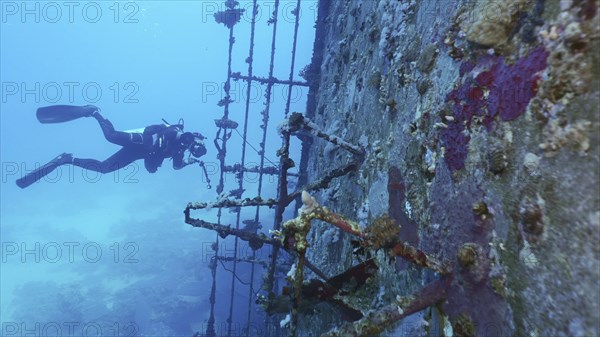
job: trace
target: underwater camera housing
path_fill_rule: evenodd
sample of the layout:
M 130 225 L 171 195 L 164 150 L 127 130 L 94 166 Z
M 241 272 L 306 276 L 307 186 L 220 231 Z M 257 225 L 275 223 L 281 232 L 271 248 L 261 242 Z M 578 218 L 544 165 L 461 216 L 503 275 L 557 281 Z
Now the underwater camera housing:
M 203 141 L 206 138 L 199 133 L 195 132 L 186 132 L 182 134 L 181 139 L 182 144 L 189 150 L 192 156 L 198 158 L 206 154 L 207 151 Z

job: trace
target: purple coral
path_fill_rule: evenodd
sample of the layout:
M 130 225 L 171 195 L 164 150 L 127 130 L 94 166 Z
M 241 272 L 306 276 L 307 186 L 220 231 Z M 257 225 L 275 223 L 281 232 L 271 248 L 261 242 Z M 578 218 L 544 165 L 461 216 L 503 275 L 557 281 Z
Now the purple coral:
M 442 134 L 442 142 L 446 148 L 445 157 L 446 162 L 450 170 L 453 171 L 463 168 L 468 152 L 468 144 L 471 138 L 463 132 L 464 128 L 462 124 L 452 123 Z
M 510 121 L 515 119 L 524 113 L 529 102 L 537 92 L 538 87 L 537 82 L 539 78 L 538 72 L 546 68 L 548 53 L 544 48 L 539 48 L 531 52 L 527 57 L 519 59 L 514 65 L 506 65 L 501 57 L 497 66 L 494 66 L 496 81 L 489 87 L 490 93 L 488 100 L 488 113 L 493 116 L 499 115 L 503 121 Z
M 529 102 L 537 92 L 540 71 L 547 67 L 548 51 L 541 47 L 534 50 L 527 56 L 520 59 L 513 64 L 506 64 L 504 57 L 486 57 L 481 61 L 486 69 L 479 72 L 474 78 L 472 71 L 475 67 L 471 61 L 461 64 L 460 73 L 463 79 L 460 86 L 451 91 L 446 97 L 446 102 L 454 103 L 453 112 L 454 122 L 442 131 L 441 137 L 442 143 L 446 150 L 445 160 L 448 166 L 452 171 L 464 168 L 470 137 L 465 132 L 470 128 L 473 116 L 479 116 L 489 132 L 496 116 L 500 116 L 501 121 L 513 121 L 524 113 Z M 487 98 L 484 92 L 488 93 Z

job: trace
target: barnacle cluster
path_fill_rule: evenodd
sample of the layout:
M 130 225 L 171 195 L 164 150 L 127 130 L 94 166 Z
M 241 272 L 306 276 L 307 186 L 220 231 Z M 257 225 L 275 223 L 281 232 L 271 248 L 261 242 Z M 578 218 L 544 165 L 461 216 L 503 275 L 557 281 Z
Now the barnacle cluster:
M 474 13 L 471 13 L 473 23 L 468 29 L 466 37 L 470 41 L 483 46 L 492 47 L 497 47 L 506 43 L 519 18 L 518 13 L 524 9 L 526 2 L 525 0 L 517 0 L 495 1 L 491 0 L 489 1 L 478 1 Z
M 368 237 L 369 243 L 373 249 L 390 248 L 397 240 L 398 236 L 400 232 L 400 226 L 392 219 L 388 215 L 383 215 L 383 216 L 376 218 L 373 222 L 365 231 L 365 233 Z

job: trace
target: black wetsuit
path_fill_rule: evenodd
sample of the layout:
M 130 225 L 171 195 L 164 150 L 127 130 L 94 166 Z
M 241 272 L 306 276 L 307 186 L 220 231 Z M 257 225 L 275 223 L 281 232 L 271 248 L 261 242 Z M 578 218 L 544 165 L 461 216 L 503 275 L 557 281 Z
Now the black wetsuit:
M 89 159 L 73 158 L 72 164 L 89 170 L 104 173 L 108 173 L 125 167 L 135 161 L 140 159 L 144 159 L 145 167 L 149 173 L 154 173 L 159 168 L 165 158 L 173 158 L 173 169 L 179 169 L 185 166 L 183 159 L 185 148 L 178 139 L 178 136 L 181 132 L 181 126 L 152 125 L 145 128 L 143 133 L 133 133 L 116 131 L 114 127 L 110 121 L 104 118 L 97 112 L 94 116 L 98 121 L 105 137 L 110 142 L 122 146 L 122 148 L 104 161 L 100 161 L 93 159 Z

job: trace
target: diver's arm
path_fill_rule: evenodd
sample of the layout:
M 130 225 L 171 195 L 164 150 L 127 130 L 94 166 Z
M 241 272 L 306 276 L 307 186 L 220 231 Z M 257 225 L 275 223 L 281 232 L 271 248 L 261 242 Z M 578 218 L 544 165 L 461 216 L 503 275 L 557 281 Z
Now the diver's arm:
M 184 153 L 182 151 L 177 153 L 172 157 L 173 159 L 173 168 L 176 170 L 178 170 L 184 167 L 185 167 L 185 162 L 184 164 L 183 157 Z
M 192 165 L 190 164 L 200 163 L 200 160 L 198 160 L 192 157 L 191 157 L 185 161 L 186 163 L 186 165 Z
M 191 157 L 187 159 L 184 159 L 184 152 L 180 152 L 178 153 L 172 157 L 173 159 L 173 167 L 176 171 L 188 165 L 189 165 L 201 162 L 200 161 L 196 159 Z

